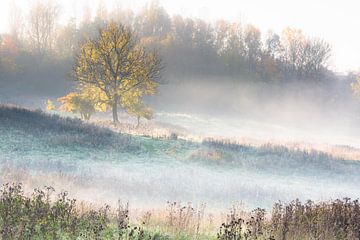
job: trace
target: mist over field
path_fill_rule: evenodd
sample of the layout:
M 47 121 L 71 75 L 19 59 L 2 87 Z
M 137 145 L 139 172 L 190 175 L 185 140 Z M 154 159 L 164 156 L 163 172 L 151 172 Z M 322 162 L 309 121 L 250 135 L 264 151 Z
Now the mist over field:
M 305 134 L 294 135 L 287 137 L 276 131 L 280 127 L 258 122 L 252 122 L 244 120 L 234 122 L 214 117 L 207 119 L 197 115 L 160 112 L 157 117 L 158 124 L 153 127 L 166 136 L 169 132 L 177 132 L 180 138 L 192 139 L 196 142 L 189 142 L 185 140 L 157 139 L 146 137 L 121 137 L 119 142 L 102 137 L 94 140 L 65 129 L 58 133 L 46 124 L 47 116 L 38 119 L 45 122 L 40 129 L 36 126 L 37 122 L 26 116 L 31 113 L 25 112 L 26 121 L 20 123 L 16 126 L 11 126 L 12 121 L 18 118 L 16 114 L 3 119 L 2 132 L 1 162 L 3 175 L 2 181 L 22 181 L 30 187 L 40 187 L 46 184 L 61 189 L 71 189 L 72 196 L 98 204 L 105 201 L 115 205 L 118 198 L 132 203 L 133 207 L 144 209 L 161 208 L 168 201 L 191 202 L 196 205 L 206 203 L 210 209 L 224 211 L 234 204 L 241 203 L 248 209 L 259 207 L 270 208 L 274 201 L 290 201 L 297 198 L 303 200 L 312 199 L 316 201 L 346 197 L 356 198 L 359 194 L 357 183 L 359 179 L 358 172 L 360 167 L 356 160 L 359 152 L 355 149 L 341 147 L 321 148 L 320 144 L 311 147 L 299 141 Z M 236 140 L 246 145 L 229 145 L 215 142 L 203 143 L 197 142 L 206 137 Z M 247 127 L 243 130 L 235 132 L 239 125 Z M 342 153 L 346 150 L 353 154 L 348 156 Z M 114 141 L 114 145 L 107 146 L 107 141 Z M 247 138 L 248 132 L 253 132 L 252 138 Z M 324 150 L 325 153 L 315 152 L 316 149 Z M 123 122 L 130 120 L 123 115 Z M 261 144 L 275 144 L 267 146 Z M 276 144 L 283 145 L 277 148 Z
M 12 2 L 7 11 L 8 31 L 0 34 L 0 185 L 0 239 L 75 239 L 80 236 L 90 239 L 138 239 L 268 239 L 360 239 L 359 186 L 360 174 L 360 78 L 357 69 L 345 72 L 336 72 L 338 45 L 334 48 L 322 35 L 316 36 L 296 26 L 289 26 L 279 31 L 267 30 L 245 21 L 235 21 L 226 18 L 214 20 L 171 13 L 161 1 L 144 1 L 142 8 L 98 0 L 94 6 L 87 4 L 72 18 L 66 1 L 31 1 L 27 4 L 20 0 Z M 66 194 L 50 196 L 53 189 Z

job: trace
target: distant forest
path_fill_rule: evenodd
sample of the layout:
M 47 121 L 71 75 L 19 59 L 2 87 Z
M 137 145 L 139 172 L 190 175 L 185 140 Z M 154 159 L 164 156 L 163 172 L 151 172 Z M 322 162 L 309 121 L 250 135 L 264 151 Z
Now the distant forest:
M 306 36 L 300 29 L 286 28 L 280 34 L 271 31 L 263 33 L 253 25 L 221 20 L 214 22 L 208 22 L 201 19 L 187 18 L 177 15 L 171 17 L 157 1 L 152 1 L 137 12 L 119 7 L 108 9 L 100 1 L 94 17 L 89 8 L 85 8 L 81 19 L 71 19 L 65 24 L 60 24 L 61 9 L 56 3 L 51 1 L 46 4 L 40 2 L 33 4 L 28 12 L 21 12 L 20 8 L 13 5 L 9 21 L 11 32 L 2 35 L 0 41 L 0 90 L 10 89 L 17 90 L 25 87 L 29 92 L 45 94 L 63 93 L 71 86 L 71 82 L 67 80 L 67 73 L 71 71 L 74 56 L 77 52 L 79 43 L 87 38 L 98 34 L 98 29 L 110 21 L 117 22 L 130 26 L 138 37 L 140 42 L 147 47 L 158 50 L 163 60 L 165 72 L 164 79 L 171 82 L 174 78 L 184 82 L 202 75 L 199 79 L 228 77 L 240 81 L 255 81 L 266 83 L 282 85 L 290 82 L 306 82 L 325 83 L 331 79 L 335 79 L 335 74 L 328 69 L 328 62 L 331 55 L 331 46 L 323 40 Z

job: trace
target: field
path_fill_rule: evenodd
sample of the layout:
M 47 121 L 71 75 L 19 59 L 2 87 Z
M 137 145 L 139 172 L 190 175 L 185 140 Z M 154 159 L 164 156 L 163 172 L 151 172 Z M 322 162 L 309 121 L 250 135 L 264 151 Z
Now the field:
M 134 129 L 130 126 L 117 129 L 98 123 L 84 123 L 77 119 L 63 117 L 11 106 L 0 106 L 0 148 L 1 184 L 9 182 L 21 182 L 25 193 L 31 193 L 34 188 L 53 187 L 59 191 L 68 191 L 70 197 L 99 209 L 105 203 L 116 209 L 119 200 L 130 203 L 132 221 L 138 221 L 148 214 L 152 215 L 152 221 L 168 221 L 169 212 L 176 216 L 181 208 L 191 206 L 192 212 L 192 221 L 196 222 L 196 217 L 200 211 L 202 229 L 211 228 L 205 231 L 214 235 L 221 223 L 225 221 L 231 208 L 244 213 L 259 207 L 270 212 L 274 203 L 281 201 L 287 203 L 295 199 L 303 201 L 310 199 L 316 202 L 333 200 L 346 197 L 357 199 L 360 195 L 359 181 L 360 161 L 342 158 L 335 154 L 286 145 L 281 145 L 239 142 L 215 138 L 199 138 L 195 141 L 170 132 L 161 137 L 140 135 L 147 129 L 138 130 L 137 134 L 124 133 Z M 159 225 L 153 223 L 154 228 L 159 230 Z

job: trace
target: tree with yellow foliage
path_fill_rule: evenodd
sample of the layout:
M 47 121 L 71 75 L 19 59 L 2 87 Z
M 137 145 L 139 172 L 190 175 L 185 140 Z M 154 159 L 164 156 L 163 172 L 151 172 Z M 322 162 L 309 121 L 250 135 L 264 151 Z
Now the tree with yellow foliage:
M 160 77 L 161 67 L 161 62 L 156 52 L 147 51 L 137 40 L 130 29 L 120 24 L 111 23 L 100 29 L 97 37 L 86 41 L 81 45 L 79 53 L 75 59 L 75 65 L 73 69 L 73 74 L 74 80 L 78 82 L 81 88 L 90 86 L 95 91 L 101 93 L 103 98 L 101 102 L 104 103 L 112 109 L 113 120 L 115 124 L 118 122 L 118 107 L 128 104 L 127 101 L 132 101 L 137 98 L 141 98 L 144 94 L 154 94 L 157 86 L 157 81 Z
M 55 107 L 52 101 L 51 100 L 47 100 L 46 103 L 46 110 L 51 111 L 55 110 Z
M 106 111 L 106 105 L 103 100 L 104 98 L 101 93 L 95 88 L 88 87 L 79 92 L 71 92 L 57 100 L 62 104 L 59 108 L 60 111 L 65 112 L 79 113 L 82 119 L 89 120 L 92 114 L 96 112 L 101 112 Z
M 133 116 L 137 118 L 137 128 L 140 124 L 140 119 L 143 118 L 150 120 L 153 118 L 154 113 L 153 109 L 141 103 L 139 104 L 133 105 L 129 108 L 127 110 L 128 113 Z
M 120 100 L 120 104 L 123 109 L 125 109 L 128 114 L 137 118 L 137 128 L 140 124 L 140 118 L 144 118 L 148 120 L 152 119 L 154 114 L 153 110 L 149 107 L 146 106 L 142 101 L 141 95 L 140 91 L 133 90 L 125 93 L 121 96 Z

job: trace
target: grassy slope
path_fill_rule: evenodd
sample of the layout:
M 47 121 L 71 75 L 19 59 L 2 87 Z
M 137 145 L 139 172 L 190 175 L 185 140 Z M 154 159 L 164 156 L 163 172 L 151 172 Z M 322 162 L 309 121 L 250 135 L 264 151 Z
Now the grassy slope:
M 343 173 L 356 172 L 360 169 L 358 164 L 353 161 L 345 161 L 320 152 L 310 152 L 294 150 L 281 146 L 266 145 L 258 148 L 249 146 L 211 140 L 205 141 L 201 144 L 180 140 L 160 139 L 114 133 L 108 129 L 85 123 L 78 119 L 64 118 L 57 115 L 51 115 L 38 111 L 32 111 L 21 108 L 5 106 L 0 106 L 0 119 L 1 141 L 0 150 L 6 154 L 12 153 L 23 154 L 27 152 L 42 151 L 46 153 L 68 151 L 79 152 L 73 157 L 83 158 L 81 154 L 87 155 L 91 152 L 117 154 L 132 158 L 149 157 L 172 159 L 199 161 L 221 165 L 230 165 L 259 170 L 283 170 L 293 169 L 292 173 L 300 171 L 307 173 L 312 169 L 324 171 Z
M 39 111 L 32 111 L 14 107 L 0 106 L 0 161 L 1 167 L 24 168 L 34 173 L 50 173 L 59 172 L 83 177 L 88 168 L 88 177 L 92 179 L 94 185 L 107 178 L 110 185 L 119 181 L 118 175 L 124 175 L 123 184 L 131 189 L 130 181 L 134 181 L 134 185 L 141 184 L 146 188 L 155 186 L 154 191 L 160 192 L 168 185 L 178 185 L 178 194 L 173 188 L 164 193 L 164 198 L 192 195 L 196 198 L 199 190 L 206 192 L 206 187 L 213 189 L 213 184 L 206 182 L 206 177 L 218 184 L 218 189 L 205 198 L 199 198 L 203 201 L 214 199 L 215 203 L 222 195 L 228 201 L 242 197 L 248 202 L 255 195 L 262 201 L 269 203 L 280 198 L 279 194 L 282 190 L 277 189 L 270 193 L 266 193 L 269 184 L 273 186 L 285 186 L 290 189 L 301 187 L 298 191 L 308 190 L 305 185 L 317 181 L 321 184 L 330 181 L 340 182 L 353 191 L 352 184 L 359 180 L 360 162 L 346 161 L 317 152 L 308 152 L 292 150 L 281 146 L 265 146 L 258 148 L 222 142 L 208 141 L 201 143 L 194 143 L 181 140 L 157 139 L 146 137 L 118 134 L 104 128 L 84 123 L 78 119 L 65 118 L 55 115 L 49 115 Z M 245 194 L 252 191 L 252 182 L 258 190 L 248 196 Z M 224 184 L 234 185 L 228 189 L 222 190 Z M 292 187 L 287 186 L 290 179 L 295 179 Z M 230 194 L 238 189 L 245 193 Z M 179 178 L 171 177 L 175 174 L 179 174 Z M 235 184 L 242 184 L 243 189 Z M 314 193 L 315 188 L 308 191 Z M 288 188 L 282 195 L 287 194 Z M 190 170 L 185 166 L 192 166 Z M 195 187 L 187 185 L 192 183 Z M 254 199 L 255 204 L 259 203 Z

